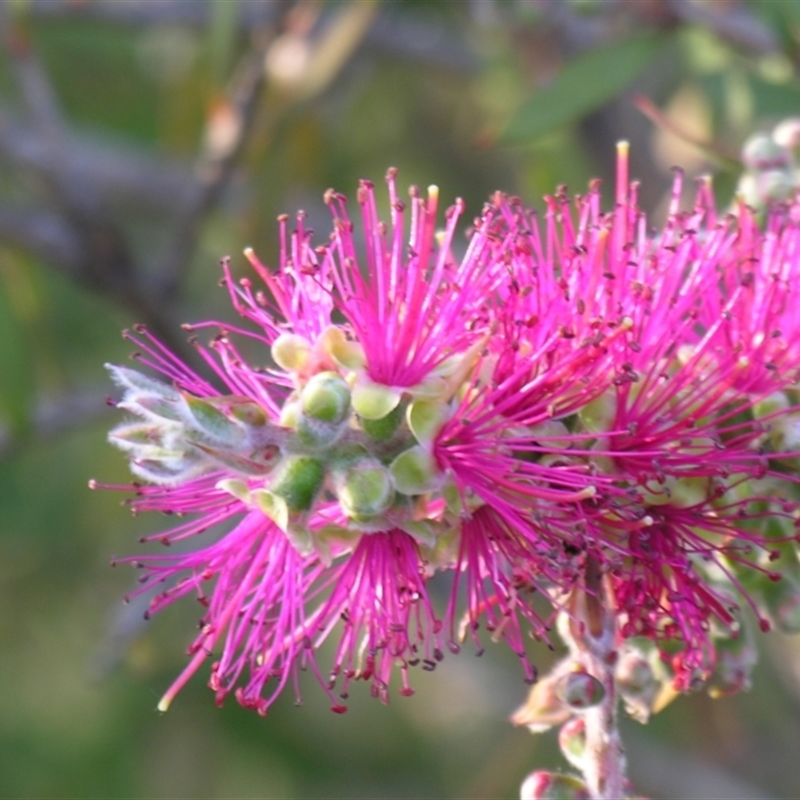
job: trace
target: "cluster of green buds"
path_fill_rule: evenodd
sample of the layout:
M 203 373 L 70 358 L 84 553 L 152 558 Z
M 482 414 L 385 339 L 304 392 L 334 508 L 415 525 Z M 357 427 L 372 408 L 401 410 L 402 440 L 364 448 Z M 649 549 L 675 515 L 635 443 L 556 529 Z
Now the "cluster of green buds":
M 295 334 L 281 334 L 272 345 L 272 359 L 293 378 L 294 389 L 282 405 L 279 425 L 289 435 L 273 479 L 254 496 L 259 507 L 288 533 L 302 552 L 316 549 L 326 556 L 328 540 L 395 528 L 408 533 L 427 548 L 443 547 L 448 540 L 446 533 L 452 526 L 439 514 L 429 514 L 427 510 L 431 498 L 445 498 L 451 515 L 461 511 L 458 494 L 447 475 L 440 471 L 433 456 L 433 440 L 449 417 L 476 356 L 470 353 L 446 361 L 417 386 L 398 388 L 374 382 L 366 372 L 364 353 L 359 343 L 347 339 L 341 329 L 331 325 L 313 342 Z M 343 519 L 312 531 L 309 527 L 310 515 L 320 502 L 336 500 Z
M 129 454 L 134 472 L 149 483 L 172 484 L 220 470 L 228 474 L 216 486 L 267 515 L 286 533 L 300 554 L 316 551 L 328 560 L 333 542 L 346 542 L 361 534 L 396 528 L 410 534 L 435 557 L 445 557 L 463 501 L 451 480 L 438 467 L 433 455 L 433 441 L 465 390 L 466 380 L 475 364 L 478 348 L 445 361 L 416 386 L 398 388 L 375 383 L 366 372 L 363 349 L 339 328 L 331 325 L 313 342 L 292 332 L 280 335 L 270 348 L 273 361 L 291 377 L 293 388 L 283 402 L 278 420 L 270 420 L 262 407 L 247 397 L 197 397 L 123 367 L 108 365 L 114 381 L 126 391 L 119 406 L 137 418 L 113 429 L 108 439 Z M 324 525 L 314 512 L 337 501 L 340 515 L 326 513 Z M 431 500 L 440 499 L 435 512 L 427 512 Z

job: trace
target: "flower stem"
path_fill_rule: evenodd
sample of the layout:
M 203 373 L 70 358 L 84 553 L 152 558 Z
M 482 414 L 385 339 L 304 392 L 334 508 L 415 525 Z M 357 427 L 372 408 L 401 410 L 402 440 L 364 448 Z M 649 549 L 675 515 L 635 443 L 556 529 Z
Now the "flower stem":
M 625 774 L 625 756 L 618 728 L 617 710 L 618 702 L 613 667 L 604 660 L 584 652 L 582 661 L 589 672 L 602 683 L 605 693 L 603 701 L 596 706 L 587 710 L 583 713 L 586 735 L 586 748 L 584 756 L 584 778 L 593 800 L 618 800 L 624 796 Z
M 582 766 L 587 787 L 593 800 L 618 800 L 624 797 L 626 763 L 621 739 L 618 729 L 618 699 L 614 668 L 617 658 L 617 628 L 611 592 L 607 576 L 603 575 L 596 559 L 590 557 L 587 561 L 585 575 L 585 588 L 574 589 L 570 601 L 568 633 L 568 643 L 575 659 L 604 687 L 604 697 L 600 703 L 582 712 L 585 725 L 586 743 Z

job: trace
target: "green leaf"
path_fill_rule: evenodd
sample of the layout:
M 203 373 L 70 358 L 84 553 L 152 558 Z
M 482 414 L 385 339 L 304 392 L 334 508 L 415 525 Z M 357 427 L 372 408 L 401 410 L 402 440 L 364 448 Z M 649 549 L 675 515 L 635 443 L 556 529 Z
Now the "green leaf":
M 797 109 L 800 105 L 800 83 L 794 78 L 782 83 L 777 83 L 765 80 L 758 75 L 752 74 L 748 76 L 755 107 L 755 117 L 787 117 L 795 115 Z
M 209 402 L 185 393 L 183 396 L 194 420 L 202 432 L 214 437 L 230 445 L 238 442 L 245 436 L 243 430 L 219 411 Z
M 625 89 L 641 72 L 660 49 L 663 39 L 653 34 L 628 38 L 624 41 L 593 50 L 580 56 L 565 66 L 550 84 L 540 89 L 521 107 L 500 136 L 502 143 L 527 143 L 560 127 L 578 120 L 597 109 Z
M 108 363 L 104 365 L 114 383 L 122 388 L 137 392 L 142 392 L 174 400 L 178 400 L 180 396 L 178 391 L 162 381 L 157 380 L 144 375 L 138 371 L 128 368 Z

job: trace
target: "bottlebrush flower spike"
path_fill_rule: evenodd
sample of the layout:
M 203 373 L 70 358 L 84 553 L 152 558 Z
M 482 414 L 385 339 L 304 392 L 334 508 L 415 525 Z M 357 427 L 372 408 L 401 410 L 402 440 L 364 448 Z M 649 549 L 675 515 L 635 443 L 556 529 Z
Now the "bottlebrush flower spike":
M 144 569 L 139 593 L 155 591 L 151 611 L 193 592 L 207 606 L 189 665 L 161 701 L 164 708 L 210 652 L 216 652 L 211 681 L 220 701 L 230 692 L 262 714 L 301 666 L 311 668 L 338 711 L 354 679 L 370 680 L 373 694 L 385 700 L 393 667 L 398 666 L 407 694 L 409 666 L 430 667 L 467 637 L 482 649 L 481 626 L 517 651 L 529 681 L 536 678 L 525 647 L 527 633 L 546 641 L 555 611 L 569 612 L 569 592 L 592 595 L 587 569 L 608 588 L 621 636 L 648 636 L 670 657 L 678 689 L 707 678 L 714 669 L 714 638 L 738 631 L 737 596 L 760 610 L 776 552 L 798 567 L 794 541 L 797 404 L 800 212 L 794 204 L 773 207 L 762 233 L 747 208 L 718 218 L 707 182 L 701 182 L 694 208 L 681 212 L 679 174 L 668 221 L 659 236 L 651 237 L 627 175 L 627 149 L 621 148 L 615 209 L 603 213 L 598 183 L 572 205 L 563 191 L 547 199 L 543 223 L 515 199 L 496 193 L 475 221 L 462 257 L 454 241 L 462 203 L 446 212 L 444 232 L 436 233 L 437 190 L 412 194 L 409 213 L 396 194 L 394 170 L 389 172 L 390 226 L 379 221 L 373 185 L 363 181 L 357 194 L 365 246 L 359 248 L 343 195 L 327 192 L 334 227 L 328 244 L 314 247 L 302 213 L 292 231 L 281 216 L 281 254 L 274 271 L 245 251 L 264 288 L 222 266 L 231 301 L 248 327 L 211 321 L 187 327 L 195 332 L 218 331 L 207 346 L 192 339 L 217 383 L 195 374 L 143 328 L 128 336 L 140 347 L 139 360 L 167 382 L 120 367 L 109 368 L 124 395 L 119 405 L 134 418 L 113 429 L 109 440 L 126 452 L 139 479 L 132 508 L 194 515 L 192 519 L 151 540 L 199 542 L 194 550 L 126 559 Z M 451 596 L 440 615 L 426 589 L 435 571 L 453 572 Z M 263 347 L 262 367 L 248 363 L 235 342 L 245 336 Z M 334 634 L 339 640 L 329 671 L 317 665 L 317 647 Z M 552 602 L 552 614 L 533 604 L 537 594 Z
M 223 263 L 224 280 L 235 308 L 254 328 L 211 322 L 188 326 L 195 347 L 217 380 L 215 386 L 191 370 L 141 326 L 126 336 L 138 346 L 137 361 L 166 378 L 168 384 L 123 367 L 108 367 L 124 394 L 119 406 L 134 418 L 112 430 L 109 439 L 128 454 L 134 474 L 151 485 L 136 484 L 132 509 L 191 515 L 195 518 L 151 539 L 166 544 L 199 540 L 193 551 L 122 559 L 144 570 L 136 594 L 151 593 L 151 613 L 192 592 L 206 608 L 187 667 L 159 704 L 164 710 L 206 657 L 216 651 L 210 683 L 220 702 L 232 690 L 242 704 L 264 713 L 288 681 L 297 684 L 297 668 L 311 668 L 338 711 L 353 679 L 371 681 L 373 694 L 385 700 L 393 667 L 402 673 L 403 693 L 409 693 L 408 667 L 432 669 L 442 657 L 442 625 L 427 594 L 427 581 L 454 534 L 445 518 L 445 477 L 432 457 L 432 443 L 442 422 L 440 413 L 473 371 L 489 331 L 492 288 L 504 279 L 504 265 L 496 259 L 489 210 L 477 225 L 464 257 L 456 260 L 450 248 L 462 204 L 448 210 L 445 235 L 435 238 L 436 189 L 424 201 L 413 189 L 410 226 L 395 190 L 393 170 L 388 176 L 392 216 L 391 231 L 378 221 L 373 186 L 365 181 L 359 191 L 366 243 L 366 263 L 362 268 L 342 195 L 326 193 L 335 221 L 330 245 L 313 249 L 303 213 L 290 233 L 286 216 L 280 218 L 281 251 L 278 269 L 269 271 L 249 249 L 246 256 L 266 286 L 259 291 L 248 278 L 235 282 L 227 262 Z M 339 640 L 330 671 L 317 667 L 315 650 L 338 628 Z M 244 336 L 263 346 L 265 367 L 248 364 L 236 342 Z M 218 330 L 207 346 L 197 336 L 209 328 Z M 403 226 L 411 228 L 408 250 Z

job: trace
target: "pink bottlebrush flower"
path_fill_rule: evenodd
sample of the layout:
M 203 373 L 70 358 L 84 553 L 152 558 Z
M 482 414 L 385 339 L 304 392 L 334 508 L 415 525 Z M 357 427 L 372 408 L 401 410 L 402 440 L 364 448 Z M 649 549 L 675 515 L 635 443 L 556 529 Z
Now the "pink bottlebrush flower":
M 235 308 L 253 327 L 211 322 L 185 326 L 217 384 L 197 375 L 141 327 L 127 337 L 138 346 L 137 361 L 167 379 L 167 384 L 122 367 L 109 367 L 124 396 L 119 406 L 133 417 L 113 430 L 109 440 L 128 453 L 134 474 L 149 485 L 135 484 L 134 511 L 157 510 L 191 519 L 149 539 L 167 545 L 181 541 L 182 550 L 122 559 L 144 570 L 135 595 L 154 592 L 149 611 L 157 611 L 183 595 L 194 593 L 205 608 L 199 633 L 189 649 L 190 663 L 161 700 L 164 709 L 207 657 L 214 656 L 210 683 L 220 702 L 232 690 L 242 704 L 263 713 L 289 681 L 297 687 L 297 669 L 310 668 L 339 711 L 353 678 L 371 681 L 373 694 L 385 700 L 394 667 L 399 668 L 404 692 L 409 694 L 408 667 L 432 669 L 442 656 L 442 625 L 427 594 L 427 581 L 437 566 L 446 566 L 449 547 L 442 477 L 431 451 L 438 413 L 470 378 L 490 332 L 492 295 L 506 276 L 489 223 L 497 211 L 489 209 L 477 223 L 464 255 L 456 259 L 451 246 L 462 205 L 447 211 L 445 234 L 435 238 L 436 189 L 424 200 L 412 190 L 409 245 L 404 244 L 404 204 L 397 199 L 393 171 L 388 174 L 392 228 L 379 223 L 372 184 L 363 182 L 358 194 L 364 228 L 366 261 L 361 262 L 342 195 L 326 194 L 335 219 L 330 244 L 314 248 L 302 213 L 293 232 L 280 217 L 281 251 L 277 270 L 267 269 L 250 250 L 245 253 L 265 286 L 259 291 L 248 277 L 235 283 L 228 263 L 223 261 L 224 280 Z M 319 668 L 316 653 L 324 639 L 338 636 L 331 670 Z M 248 363 L 237 343 L 243 336 L 263 346 L 262 366 Z M 206 347 L 196 337 L 209 327 L 218 331 Z
M 572 207 L 563 192 L 549 199 L 543 225 L 515 199 L 496 194 L 476 221 L 462 257 L 453 254 L 460 202 L 445 214 L 445 231 L 435 233 L 438 191 L 412 192 L 410 215 L 396 194 L 393 170 L 388 174 L 391 225 L 380 222 L 372 183 L 362 182 L 358 195 L 364 246 L 358 246 L 342 195 L 325 194 L 335 222 L 329 243 L 315 247 L 301 213 L 291 234 L 282 216 L 279 266 L 273 271 L 245 251 L 265 289 L 222 268 L 233 305 L 250 326 L 205 322 L 188 328 L 220 330 L 207 347 L 194 343 L 222 389 L 191 371 L 143 329 L 135 336 L 142 363 L 165 376 L 170 385 L 115 366 L 111 374 L 126 393 L 120 406 L 135 418 L 112 431 L 110 440 L 129 453 L 134 474 L 153 485 L 138 485 L 134 508 L 197 516 L 153 539 L 188 542 L 211 527 L 215 539 L 186 552 L 128 558 L 144 570 L 141 592 L 164 586 L 150 603 L 153 611 L 192 591 L 207 606 L 190 664 L 164 697 L 164 707 L 213 650 L 212 685 L 221 701 L 228 692 L 262 713 L 302 666 L 314 672 L 338 711 L 353 679 L 370 680 L 373 694 L 385 700 L 395 665 L 407 694 L 409 666 L 430 667 L 467 637 L 481 650 L 481 626 L 520 655 L 528 680 L 536 679 L 525 648 L 527 634 L 546 641 L 553 617 L 574 589 L 592 594 L 587 569 L 606 573 L 622 636 L 644 636 L 679 654 L 673 660 L 679 689 L 710 673 L 719 628 L 736 629 L 736 594 L 756 604 L 758 593 L 742 575 L 776 577 L 765 564 L 792 535 L 766 536 L 767 518 L 791 528 L 795 506 L 779 497 L 791 479 L 782 465 L 800 450 L 793 386 L 800 366 L 797 329 L 798 218 L 795 206 L 773 208 L 762 234 L 746 209 L 720 219 L 704 182 L 693 210 L 679 211 L 680 175 L 668 221 L 659 236 L 650 236 L 621 150 L 615 209 L 604 214 L 597 182 Z M 427 593 L 427 580 L 437 569 L 454 573 L 452 593 L 441 617 Z M 260 366 L 249 363 L 235 343 L 245 336 L 264 348 Z M 317 665 L 317 648 L 331 635 L 337 639 L 330 671 Z M 543 616 L 537 595 L 549 599 L 554 611 Z M 761 489 L 765 476 L 779 488 Z
M 519 561 L 535 565 L 527 586 L 568 588 L 582 583 L 582 566 L 591 555 L 612 578 L 622 635 L 645 635 L 672 652 L 678 688 L 709 676 L 714 664 L 713 636 L 721 629 L 738 630 L 736 595 L 753 604 L 760 598 L 742 581 L 742 572 L 771 581 L 779 574 L 766 564 L 778 551 L 766 531 L 768 519 L 793 523 L 796 504 L 759 487 L 765 475 L 788 484 L 796 480 L 775 466 L 795 441 L 793 388 L 800 364 L 797 310 L 800 306 L 800 215 L 796 205 L 774 206 L 762 234 L 748 209 L 719 218 L 706 180 L 701 182 L 693 210 L 679 211 L 682 177 L 677 173 L 670 215 L 661 234 L 649 236 L 645 217 L 636 204 L 636 185 L 627 180 L 627 150 L 621 149 L 615 210 L 602 213 L 598 183 L 576 200 L 574 215 L 565 196 L 549 197 L 543 232 L 534 214 L 514 203 L 498 202 L 501 212 L 493 224 L 511 279 L 496 289 L 503 302 L 494 322 L 503 335 L 489 339 L 481 371 L 436 440 L 436 456 L 474 508 L 491 507 L 492 514 L 476 513 L 463 529 L 457 571 L 466 571 L 473 585 L 489 579 L 501 609 Z M 487 519 L 506 518 L 523 546 L 520 555 L 506 556 Z M 474 552 L 491 540 L 495 556 L 478 569 Z M 792 552 L 784 568 L 796 572 L 796 556 Z M 468 603 L 470 617 L 485 604 Z

